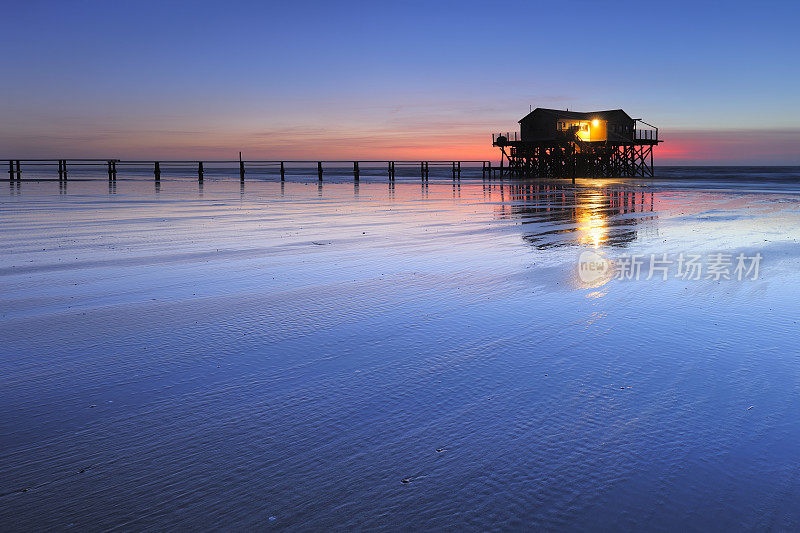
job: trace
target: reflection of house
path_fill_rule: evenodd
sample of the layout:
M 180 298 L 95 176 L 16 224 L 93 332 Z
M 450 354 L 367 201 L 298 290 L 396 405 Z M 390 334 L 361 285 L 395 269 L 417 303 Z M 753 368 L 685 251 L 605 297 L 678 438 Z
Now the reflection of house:
M 524 230 L 523 239 L 541 249 L 579 244 L 594 246 L 604 245 L 625 246 L 637 238 L 642 230 L 653 231 L 654 194 L 639 188 L 623 187 L 618 186 L 586 189 L 566 187 L 551 183 L 533 184 L 510 185 L 500 191 L 503 202 L 498 208 L 499 215 L 518 219 Z

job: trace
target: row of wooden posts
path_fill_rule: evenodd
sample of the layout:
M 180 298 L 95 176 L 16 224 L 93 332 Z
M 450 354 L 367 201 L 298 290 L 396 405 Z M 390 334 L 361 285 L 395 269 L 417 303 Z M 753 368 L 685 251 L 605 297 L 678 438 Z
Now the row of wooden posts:
M 91 160 L 93 164 L 103 164 L 107 165 L 108 180 L 117 180 L 117 164 L 122 162 L 118 160 Z M 9 160 L 9 180 L 22 180 L 21 160 Z M 69 160 L 57 160 L 59 180 L 67 180 L 67 164 Z M 453 161 L 451 165 L 452 179 L 461 180 L 461 161 Z M 430 161 L 420 161 L 420 176 L 423 181 L 428 181 Z M 492 164 L 488 161 L 482 161 L 482 178 L 492 177 Z M 390 160 L 387 167 L 388 179 L 394 182 L 396 173 L 396 162 Z M 153 174 L 156 181 L 161 181 L 161 162 L 155 161 L 153 165 Z M 353 174 L 355 182 L 360 179 L 361 168 L 358 161 L 353 161 Z M 197 176 L 199 181 L 203 181 L 205 171 L 203 162 L 197 162 Z M 245 161 L 239 160 L 239 172 L 240 180 L 244 181 L 246 172 Z M 317 173 L 319 182 L 323 180 L 323 162 L 317 161 Z M 285 162 L 280 161 L 280 180 L 285 182 L 286 170 Z M 34 162 L 42 163 L 38 159 Z

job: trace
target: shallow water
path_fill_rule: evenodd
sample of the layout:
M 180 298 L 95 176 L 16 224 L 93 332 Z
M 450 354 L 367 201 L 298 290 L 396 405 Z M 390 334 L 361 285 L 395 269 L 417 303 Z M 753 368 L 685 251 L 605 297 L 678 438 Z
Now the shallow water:
M 800 529 L 800 357 L 797 303 L 800 299 L 800 185 L 787 181 L 712 181 L 676 179 L 514 183 L 497 181 L 362 183 L 235 181 L 164 180 L 158 188 L 149 181 L 83 181 L 10 183 L 0 198 L 0 347 L 0 525 L 3 530 L 323 529 L 689 529 Z M 582 280 L 577 257 L 587 249 L 619 261 L 625 256 L 739 254 L 764 256 L 756 279 L 638 279 Z

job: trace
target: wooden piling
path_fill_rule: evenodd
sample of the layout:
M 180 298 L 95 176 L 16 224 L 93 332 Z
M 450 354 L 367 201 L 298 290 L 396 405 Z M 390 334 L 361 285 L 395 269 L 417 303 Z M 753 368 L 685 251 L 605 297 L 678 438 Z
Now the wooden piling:
M 52 159 L 50 160 L 29 160 L 34 164 L 41 161 L 44 165 L 57 167 L 59 181 L 68 179 L 68 162 L 72 160 L 75 164 L 90 166 L 100 170 L 104 165 L 108 180 L 117 180 L 117 163 L 142 165 L 141 161 L 122 161 L 115 159 L 92 159 L 80 160 Z M 205 161 L 170 161 L 165 163 L 179 165 L 183 168 L 195 167 L 198 181 L 204 180 L 205 170 Z M 8 161 L 8 175 L 10 180 L 21 180 L 21 160 L 10 159 L 3 161 Z M 280 164 L 281 182 L 286 180 L 286 161 L 255 161 L 255 165 L 269 165 Z M 430 169 L 430 161 L 417 161 L 420 165 L 420 176 L 423 181 L 429 181 Z M 454 180 L 460 180 L 462 161 L 451 161 L 451 172 Z M 396 161 L 386 161 L 388 179 L 393 182 L 396 178 Z M 361 167 L 361 161 L 353 161 L 353 177 L 355 181 L 360 181 Z M 161 161 L 153 161 L 153 174 L 156 181 L 161 180 Z M 324 170 L 323 165 L 326 161 L 316 161 L 318 180 L 323 181 Z M 244 159 L 239 160 L 240 179 L 244 179 L 246 171 Z M 490 165 L 482 161 L 482 169 L 485 176 L 490 170 Z M 640 156 L 644 162 L 650 154 L 642 150 Z M 446 162 L 440 161 L 434 161 L 435 166 L 443 166 Z M 313 164 L 313 161 L 296 161 L 303 164 Z M 340 161 L 328 161 L 332 163 L 343 163 Z M 223 163 L 221 160 L 213 163 Z M 228 160 L 224 162 L 230 164 Z

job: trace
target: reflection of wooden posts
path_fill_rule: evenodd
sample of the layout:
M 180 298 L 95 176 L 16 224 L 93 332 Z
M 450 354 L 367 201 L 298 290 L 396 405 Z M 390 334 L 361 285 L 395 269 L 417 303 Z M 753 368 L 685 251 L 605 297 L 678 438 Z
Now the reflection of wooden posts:
M 280 174 L 281 182 L 284 182 L 285 180 L 285 168 L 284 163 L 282 160 L 280 163 Z
M 245 167 L 244 162 L 240 160 L 239 165 L 239 167 L 240 181 L 244 181 L 245 177 Z
M 457 163 L 457 178 L 460 182 L 461 174 L 461 163 L 459 160 Z
M 161 174 L 160 163 L 155 161 L 154 166 L 154 176 L 156 181 L 160 181 Z
M 108 180 L 112 181 L 114 178 L 114 172 L 113 167 L 114 169 L 114 163 L 112 160 L 108 160 L 107 163 L 107 168 Z
M 318 181 L 322 181 L 323 179 L 323 173 L 322 162 L 318 162 L 317 164 L 318 180 Z
M 204 167 L 203 162 L 198 162 L 198 182 L 202 182 L 204 178 Z
M 354 167 L 353 166 L 354 175 L 354 181 L 359 181 L 360 173 L 358 160 L 353 163 Z
M 574 185 L 575 181 L 577 172 L 577 155 L 575 142 L 571 144 L 572 158 L 572 182 Z
M 9 180 L 12 181 L 13 181 L 14 177 L 14 162 L 11 160 L 9 160 L 9 172 L 8 170 L 9 176 Z

